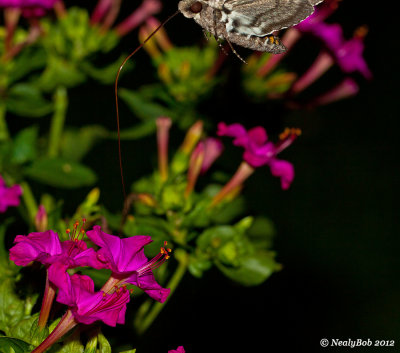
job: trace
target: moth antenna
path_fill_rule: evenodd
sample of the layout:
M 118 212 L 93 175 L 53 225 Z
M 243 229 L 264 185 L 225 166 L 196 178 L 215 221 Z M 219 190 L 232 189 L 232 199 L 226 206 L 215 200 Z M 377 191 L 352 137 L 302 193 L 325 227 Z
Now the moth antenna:
M 158 26 L 141 44 L 124 59 L 117 72 L 116 78 L 115 80 L 114 89 L 116 108 L 117 129 L 118 147 L 119 164 L 120 170 L 121 180 L 124 198 L 124 206 L 127 198 L 125 185 L 123 173 L 122 154 L 121 149 L 120 126 L 119 108 L 118 95 L 118 83 L 120 74 L 123 68 L 127 61 L 143 47 L 162 27 L 180 12 L 179 10 L 172 14 Z
M 245 64 L 247 64 L 247 62 L 237 53 L 232 44 L 229 40 L 225 38 L 230 47 L 232 51 L 238 58 L 240 60 Z

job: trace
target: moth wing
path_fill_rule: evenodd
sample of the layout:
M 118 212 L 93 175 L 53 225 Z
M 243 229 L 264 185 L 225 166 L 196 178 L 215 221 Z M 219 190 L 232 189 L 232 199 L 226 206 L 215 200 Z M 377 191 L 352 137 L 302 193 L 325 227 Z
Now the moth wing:
M 226 21 L 226 28 L 228 32 L 235 32 L 246 35 L 265 36 L 275 31 L 292 26 L 297 24 L 309 16 L 314 12 L 314 6 L 324 0 L 226 0 L 221 11 L 222 15 L 222 19 Z

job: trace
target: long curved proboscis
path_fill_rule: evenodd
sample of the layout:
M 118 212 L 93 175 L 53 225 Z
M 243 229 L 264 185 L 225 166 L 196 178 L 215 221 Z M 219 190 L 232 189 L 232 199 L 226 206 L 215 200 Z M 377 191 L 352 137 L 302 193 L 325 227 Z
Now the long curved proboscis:
M 126 196 L 126 191 L 123 173 L 122 154 L 121 150 L 120 127 L 119 107 L 118 98 L 118 82 L 120 74 L 123 68 L 127 61 L 143 47 L 157 32 L 161 28 L 174 17 L 180 12 L 176 11 L 173 15 L 170 16 L 157 27 L 136 49 L 125 58 L 118 70 L 115 81 L 114 88 L 116 108 L 117 127 L 118 143 L 118 152 L 120 169 L 122 188 L 123 188 L 124 202 L 125 204 Z

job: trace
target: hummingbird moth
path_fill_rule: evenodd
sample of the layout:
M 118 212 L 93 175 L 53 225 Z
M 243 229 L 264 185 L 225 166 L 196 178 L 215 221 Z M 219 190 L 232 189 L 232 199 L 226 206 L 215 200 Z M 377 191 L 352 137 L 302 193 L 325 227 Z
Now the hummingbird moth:
M 211 33 L 217 39 L 225 39 L 232 47 L 231 43 L 253 50 L 278 54 L 283 52 L 287 49 L 278 38 L 271 34 L 275 31 L 290 27 L 297 24 L 309 16 L 314 12 L 314 6 L 324 0 L 181 0 L 178 5 L 179 10 L 186 18 L 192 18 L 206 31 Z

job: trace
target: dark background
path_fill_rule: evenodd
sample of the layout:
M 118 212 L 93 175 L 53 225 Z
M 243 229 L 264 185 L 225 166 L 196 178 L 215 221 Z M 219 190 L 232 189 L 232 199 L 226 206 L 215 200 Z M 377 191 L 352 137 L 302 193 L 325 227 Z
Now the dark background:
M 365 24 L 369 27 L 365 56 L 375 78 L 370 83 L 356 77 L 362 88 L 357 97 L 313 110 L 290 111 L 277 104 L 250 104 L 235 84 L 241 63 L 231 54 L 225 64 L 233 75 L 229 85 L 221 86 L 212 104 L 201 108 L 213 121 L 242 122 L 248 127 L 262 125 L 276 134 L 286 126 L 299 126 L 304 134 L 281 156 L 295 164 L 296 178 L 289 191 L 281 191 L 278 180 L 270 176 L 267 169 L 260 169 L 246 185 L 245 192 L 251 212 L 268 216 L 274 221 L 277 231 L 274 247 L 283 269 L 259 287 L 244 288 L 226 279 L 217 270 L 208 272 L 202 280 L 196 280 L 188 274 L 156 322 L 141 339 L 120 328 L 106 330 L 111 333 L 121 332 L 120 342 L 129 342 L 138 348 L 138 353 L 164 352 L 183 344 L 188 353 L 205 352 L 278 352 L 288 349 L 315 352 L 334 349 L 319 347 L 321 338 L 395 340 L 396 347 L 384 349 L 391 352 L 400 351 L 400 312 L 398 192 L 398 135 L 399 127 L 397 109 L 398 90 L 397 59 L 391 29 L 386 27 L 377 7 L 368 6 L 366 2 L 345 0 L 329 21 L 341 23 L 348 39 L 358 26 Z M 115 129 L 112 87 L 89 85 L 71 92 L 71 124 L 99 122 Z M 96 148 L 86 161 L 101 174 L 102 202 L 115 210 L 121 205 L 121 190 L 115 142 L 109 141 Z M 154 137 L 135 142 L 123 142 L 127 181 L 131 181 L 150 172 L 156 166 Z M 167 25 L 167 31 L 173 42 L 184 45 L 203 40 L 201 29 L 191 21 L 180 16 Z M 143 76 L 126 75 L 120 86 L 139 87 L 140 83 L 155 74 L 146 54 L 142 52 L 136 59 Z M 290 58 L 288 65 L 301 72 L 311 63 L 315 44 L 305 43 Z M 219 162 L 222 167 L 234 169 L 240 159 L 240 152 L 236 151 Z M 123 40 L 123 51 L 128 52 L 138 44 L 135 32 Z M 177 1 L 165 1 L 162 18 L 175 11 Z M 122 125 L 130 126 L 129 112 L 122 109 Z M 83 197 L 82 191 L 71 192 L 70 204 Z M 127 13 L 138 5 L 125 2 L 124 9 Z M 176 132 L 171 141 L 180 141 L 182 133 Z M 370 352 L 385 350 L 371 347 L 363 350 Z M 332 74 L 324 84 L 329 87 Z M 239 50 L 245 57 L 247 51 Z

